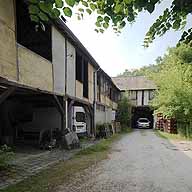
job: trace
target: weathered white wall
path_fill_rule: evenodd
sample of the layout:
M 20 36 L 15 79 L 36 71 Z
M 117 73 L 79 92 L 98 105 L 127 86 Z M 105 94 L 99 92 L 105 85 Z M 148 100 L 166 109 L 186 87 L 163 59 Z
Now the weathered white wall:
M 76 52 L 74 47 L 71 43 L 67 41 L 67 94 L 71 96 L 75 96 L 75 92 L 76 78 L 76 69 L 75 67 L 76 63 L 75 65 Z
M 144 92 L 144 105 L 149 105 L 149 92 L 150 91 L 146 90 Z
M 64 94 L 65 92 L 65 40 L 62 34 L 54 27 L 52 27 L 52 53 L 53 65 L 54 83 L 54 92 L 56 92 Z

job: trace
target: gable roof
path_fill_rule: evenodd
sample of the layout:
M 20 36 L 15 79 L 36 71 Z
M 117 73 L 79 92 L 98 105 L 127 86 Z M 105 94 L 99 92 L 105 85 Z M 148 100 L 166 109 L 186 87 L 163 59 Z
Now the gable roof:
M 148 79 L 147 77 L 143 76 L 130 76 L 128 77 L 114 77 L 112 78 L 114 83 L 115 83 L 118 88 L 122 91 L 133 90 L 153 90 L 157 88 L 154 82 L 153 81 Z

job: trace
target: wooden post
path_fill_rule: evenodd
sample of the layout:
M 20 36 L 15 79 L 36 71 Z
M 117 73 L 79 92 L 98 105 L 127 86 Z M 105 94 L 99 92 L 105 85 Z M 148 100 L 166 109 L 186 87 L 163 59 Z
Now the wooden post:
M 62 140 L 61 143 L 63 148 L 64 146 L 64 141 L 65 143 L 64 138 L 64 131 L 66 127 L 65 118 L 65 109 L 64 111 L 65 107 L 65 99 L 66 98 L 62 97 L 62 102 L 61 104 L 57 96 L 55 95 L 53 95 L 56 102 L 56 106 L 61 116 L 61 136 Z
M 16 88 L 15 87 L 11 87 L 9 88 L 0 95 L 0 104 L 1 104 L 14 92 Z

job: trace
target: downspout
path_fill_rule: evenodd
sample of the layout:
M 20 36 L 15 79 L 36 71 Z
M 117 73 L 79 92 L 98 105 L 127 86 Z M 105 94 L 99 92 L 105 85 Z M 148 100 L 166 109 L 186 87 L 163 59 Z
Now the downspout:
M 65 128 L 68 128 L 68 108 L 67 93 L 67 52 L 68 54 L 67 49 L 67 41 L 65 37 L 65 93 L 64 100 L 65 114 Z
M 99 67 L 95 72 L 94 70 L 94 94 L 93 107 L 93 111 L 94 111 L 93 115 L 94 115 L 93 120 L 94 124 L 93 122 L 94 126 L 94 132 L 93 130 L 95 137 L 96 135 L 96 108 L 97 94 L 97 75 L 98 71 L 102 68 Z

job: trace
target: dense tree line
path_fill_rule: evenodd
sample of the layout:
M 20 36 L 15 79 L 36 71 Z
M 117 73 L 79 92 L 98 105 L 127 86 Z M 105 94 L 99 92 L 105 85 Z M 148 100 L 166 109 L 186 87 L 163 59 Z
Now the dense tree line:
M 151 106 L 155 109 L 156 113 L 160 112 L 167 117 L 172 117 L 182 121 L 192 121 L 192 48 L 190 44 L 181 44 L 179 47 L 169 48 L 167 52 L 162 58 L 160 57 L 156 60 L 156 64 L 151 65 L 140 68 L 132 71 L 127 70 L 118 76 L 138 76 L 142 75 L 146 76 L 151 79 L 155 82 L 158 88 L 155 94 L 155 98 L 151 101 Z
M 126 69 L 123 73 L 121 73 L 118 75 L 116 76 L 120 77 L 124 77 L 137 76 L 147 76 L 151 73 L 156 72 L 158 72 L 160 68 L 160 65 L 161 57 L 158 57 L 156 60 L 156 64 L 151 64 L 147 66 L 144 66 L 138 69 L 130 70 Z
M 178 47 L 168 49 L 168 53 L 163 57 L 161 63 L 158 64 L 160 68 L 158 72 L 154 72 L 149 74 L 150 78 L 154 80 L 158 88 L 156 95 L 151 104 L 155 108 L 157 112 L 161 112 L 168 117 L 174 117 L 178 120 L 187 121 L 192 120 L 192 47 L 189 45 L 183 44 Z

